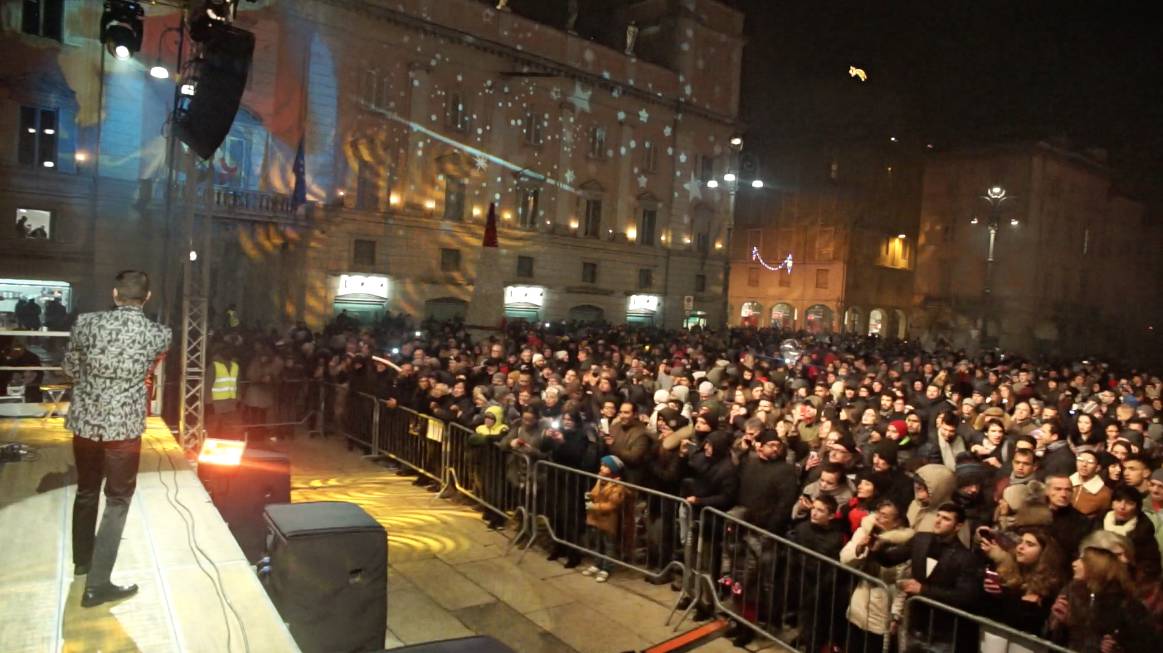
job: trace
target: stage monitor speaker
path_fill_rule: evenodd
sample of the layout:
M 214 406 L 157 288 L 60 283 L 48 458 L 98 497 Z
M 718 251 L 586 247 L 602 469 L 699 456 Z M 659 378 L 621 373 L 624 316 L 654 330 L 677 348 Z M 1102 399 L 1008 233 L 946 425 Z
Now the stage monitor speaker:
M 213 26 L 202 42 L 198 54 L 190 63 L 181 82 L 173 127 L 178 138 L 203 159 L 209 159 L 221 144 L 229 132 L 245 89 L 256 38 L 252 33 L 226 24 Z
M 275 504 L 267 507 L 265 517 L 269 529 L 268 543 L 270 570 L 266 580 L 268 593 L 303 653 L 363 651 L 379 651 L 383 649 L 387 626 L 387 537 L 385 529 L 358 505 L 342 502 L 311 502 L 294 504 Z
M 259 449 L 247 446 L 237 465 L 200 462 L 197 469 L 198 475 L 249 561 L 256 562 L 265 554 L 267 527 L 264 518 L 264 509 L 269 504 L 290 502 L 290 463 L 286 453 Z

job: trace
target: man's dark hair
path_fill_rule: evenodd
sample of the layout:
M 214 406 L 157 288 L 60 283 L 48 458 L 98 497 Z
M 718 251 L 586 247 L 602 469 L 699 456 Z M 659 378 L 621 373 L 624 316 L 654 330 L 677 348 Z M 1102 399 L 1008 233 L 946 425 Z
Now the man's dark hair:
M 1121 462 L 1124 466 L 1128 463 L 1134 461 L 1142 463 L 1149 472 L 1152 469 L 1151 460 L 1148 456 L 1140 452 L 1141 453 L 1131 453 Z
M 1041 428 L 1044 434 L 1053 434 L 1059 441 L 1062 437 L 1062 427 L 1060 422 L 1056 420 L 1047 420 L 1042 424 Z
M 830 513 L 835 513 L 838 508 L 838 504 L 835 498 L 829 495 L 820 494 L 812 500 L 824 503 Z
M 1036 460 L 1036 455 L 1034 450 L 1030 449 L 1016 449 L 1013 453 L 1012 457 L 1016 459 L 1019 456 L 1026 457 L 1030 458 L 1030 461 L 1033 462 Z
M 147 273 L 136 270 L 125 270 L 118 273 L 115 278 L 115 287 L 119 300 L 126 303 L 137 304 L 144 303 L 150 292 L 150 281 Z
M 951 411 L 947 412 L 943 412 L 939 418 L 939 423 L 951 427 L 955 427 L 959 426 L 960 422 L 959 418 Z
M 826 473 L 836 474 L 840 476 L 844 475 L 845 470 L 843 466 L 839 464 L 830 462 L 826 462 L 821 467 L 821 474 Z
M 937 507 L 937 512 L 947 512 L 955 515 L 957 523 L 963 523 L 966 519 L 966 514 L 963 507 L 953 502 L 946 502 Z

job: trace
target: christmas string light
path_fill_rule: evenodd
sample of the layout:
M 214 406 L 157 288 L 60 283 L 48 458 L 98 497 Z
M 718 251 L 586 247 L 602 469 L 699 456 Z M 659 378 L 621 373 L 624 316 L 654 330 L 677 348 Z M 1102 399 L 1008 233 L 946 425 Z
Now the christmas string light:
M 789 275 L 791 274 L 794 262 L 790 252 L 783 261 L 777 265 L 771 265 L 764 260 L 760 254 L 758 246 L 753 246 L 752 251 L 752 260 L 759 262 L 765 269 L 775 272 L 785 269 Z

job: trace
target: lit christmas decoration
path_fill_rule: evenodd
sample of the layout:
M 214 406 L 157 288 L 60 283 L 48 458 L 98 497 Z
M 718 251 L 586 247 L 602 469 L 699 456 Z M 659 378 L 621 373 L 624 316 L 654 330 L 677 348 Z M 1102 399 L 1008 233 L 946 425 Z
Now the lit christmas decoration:
M 751 256 L 752 260 L 759 262 L 761 266 L 770 271 L 776 272 L 782 269 L 787 271 L 788 274 L 791 274 L 794 262 L 790 252 L 785 259 L 780 263 L 776 265 L 772 265 L 765 261 L 760 254 L 758 246 L 753 246 Z
M 858 79 L 862 82 L 866 82 L 868 77 L 866 73 L 863 69 L 854 66 L 850 66 L 849 71 L 850 76 Z

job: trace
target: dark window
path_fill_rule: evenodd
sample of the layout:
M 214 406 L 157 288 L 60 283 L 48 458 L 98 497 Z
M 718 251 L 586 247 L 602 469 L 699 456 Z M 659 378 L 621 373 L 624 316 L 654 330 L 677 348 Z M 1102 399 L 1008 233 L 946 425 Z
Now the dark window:
M 589 262 L 582 262 L 582 279 L 583 283 L 595 284 L 597 281 L 598 268 L 597 263 Z
M 60 41 L 62 37 L 63 11 L 64 0 L 23 0 L 22 30 L 24 33 L 46 37 Z
M 524 115 L 524 136 L 526 144 L 535 146 L 539 146 L 543 143 L 544 119 L 533 110 L 527 110 Z
M 461 262 L 460 251 L 457 249 L 441 249 L 441 256 L 440 263 L 442 271 L 449 272 L 460 271 Z
M 55 168 L 57 163 L 58 119 L 56 110 L 31 107 L 21 107 L 18 152 L 18 159 L 21 164 L 41 168 Z
M 657 149 L 651 141 L 647 141 L 643 143 L 642 160 L 642 167 L 645 172 L 652 173 L 656 171 L 657 167 Z
M 639 269 L 638 280 L 638 285 L 639 289 L 648 289 L 653 287 L 653 270 L 648 268 Z
M 360 161 L 359 166 L 356 187 L 356 208 L 363 210 L 379 210 L 379 175 L 378 166 L 368 161 Z
M 354 250 L 353 261 L 355 265 L 370 266 L 374 266 L 376 257 L 376 240 L 355 239 L 354 242 Z
M 707 254 L 709 251 L 709 237 L 707 233 L 698 233 L 696 243 L 697 251 L 702 254 Z
M 590 128 L 588 154 L 589 158 L 602 159 L 606 158 L 606 131 L 604 127 L 599 126 L 595 126 Z
M 585 210 L 583 236 L 594 238 L 600 237 L 601 225 L 602 203 L 601 199 L 585 199 Z
M 713 157 L 705 155 L 699 155 L 699 172 L 700 180 L 705 183 L 711 180 L 714 176 L 714 161 Z
M 444 210 L 443 217 L 447 219 L 459 221 L 463 220 L 465 205 L 465 182 L 461 179 L 453 177 L 446 177 L 445 182 Z
M 829 269 L 818 269 L 816 272 L 816 289 L 827 289 L 829 286 Z
M 706 292 L 706 275 L 702 274 L 695 275 L 695 292 Z
M 464 103 L 463 97 L 459 92 L 455 92 L 448 95 L 447 112 L 447 123 L 449 127 L 457 131 L 463 132 L 468 129 L 468 112 Z
M 538 215 L 539 195 L 539 189 L 526 189 L 521 191 L 521 202 L 518 208 L 519 212 L 519 227 L 527 229 L 531 229 L 536 227 Z
M 748 269 L 748 278 L 747 285 L 751 287 L 759 287 L 759 274 L 760 270 L 756 267 L 752 267 Z
M 643 209 L 641 212 L 637 235 L 638 243 L 647 246 L 655 246 L 655 234 L 657 215 L 657 210 L 653 209 Z
M 779 287 L 791 287 L 791 274 L 784 271 L 777 272 L 778 284 Z
M 517 263 L 517 276 L 521 278 L 532 278 L 534 275 L 534 258 L 527 256 L 518 256 Z

